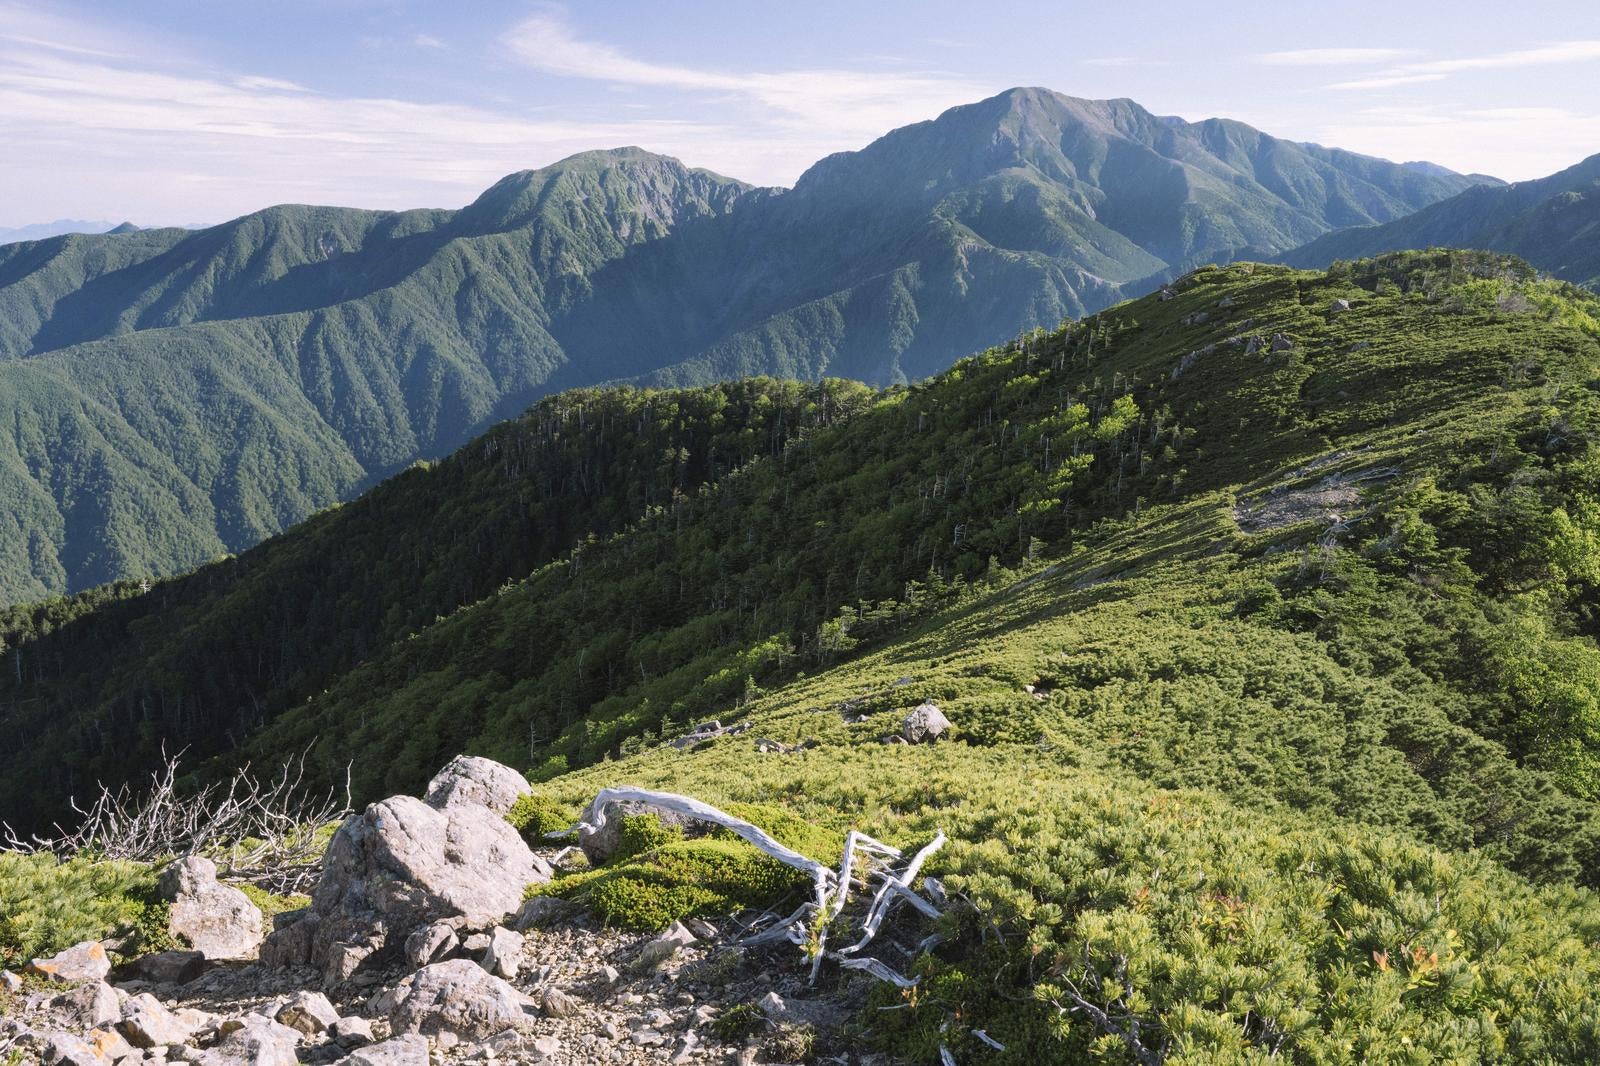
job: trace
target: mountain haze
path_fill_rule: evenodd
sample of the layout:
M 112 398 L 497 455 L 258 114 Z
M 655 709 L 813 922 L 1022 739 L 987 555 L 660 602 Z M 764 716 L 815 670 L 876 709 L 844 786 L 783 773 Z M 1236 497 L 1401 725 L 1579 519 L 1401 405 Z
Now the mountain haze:
M 1201 262 L 1277 254 L 1338 226 L 1386 222 L 1466 188 L 1476 180 L 1280 140 L 1233 121 L 1161 119 L 1128 100 L 1090 101 L 1021 88 L 892 133 L 860 151 L 822 159 L 789 190 L 758 189 L 636 149 L 592 153 L 505 178 L 461 211 L 377 212 L 289 205 L 197 232 L 171 229 L 57 238 L 0 248 L 0 600 L 38 597 L 126 576 L 169 573 L 247 546 L 421 458 L 439 456 L 549 391 L 610 380 L 678 386 L 764 373 L 812 380 L 826 374 L 884 383 L 919 379 L 1000 338 L 1100 309 Z

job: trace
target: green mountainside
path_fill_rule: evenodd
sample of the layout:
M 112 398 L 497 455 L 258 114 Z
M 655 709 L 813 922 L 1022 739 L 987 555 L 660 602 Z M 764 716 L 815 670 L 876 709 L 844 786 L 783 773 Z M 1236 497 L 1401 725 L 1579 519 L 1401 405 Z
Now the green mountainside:
M 1341 258 L 1360 258 L 1390 251 L 1438 246 L 1480 248 L 1517 255 L 1555 277 L 1594 288 L 1600 285 L 1600 155 L 1592 156 L 1568 169 L 1545 178 L 1502 186 L 1478 186 L 1394 222 L 1334 231 L 1282 256 L 1282 261 L 1301 267 L 1319 267 Z
M 743 810 L 798 848 L 855 827 L 908 847 L 943 826 L 955 841 L 931 868 L 983 918 L 951 922 L 947 944 L 908 963 L 923 979 L 914 993 L 881 989 L 862 1038 L 924 1063 L 948 1044 L 963 1062 L 1587 1062 L 1600 1053 L 1600 646 L 1600 299 L 1506 258 L 1428 251 L 1305 271 L 1246 263 L 1196 270 L 1158 293 L 987 351 L 911 387 L 751 382 L 674 392 L 613 388 L 553 397 L 438 464 L 415 469 L 236 558 L 142 589 L 129 583 L 7 613 L 0 627 L 0 809 L 37 824 L 94 781 L 132 778 L 181 745 L 208 775 L 245 758 L 264 766 L 303 749 L 316 782 L 352 781 L 359 801 L 417 787 L 463 749 L 526 767 L 548 805 L 571 812 L 606 784 L 665 787 Z M 882 743 L 922 700 L 936 701 L 954 725 L 932 748 Z M 708 719 L 750 721 L 753 731 L 682 747 L 666 742 Z M 974 1028 L 1012 1049 L 993 1054 Z
M 1203 262 L 1279 254 L 1335 227 L 1392 221 L 1480 180 L 1276 139 L 1235 122 L 1161 119 L 1128 100 L 1090 101 L 1021 88 L 892 133 L 861 151 L 823 159 L 790 190 L 757 189 L 635 149 L 588 153 L 503 179 L 462 211 L 381 212 L 292 206 L 274 208 L 205 230 L 146 230 L 0 245 L 0 603 L 36 598 L 123 578 L 170 574 L 250 546 L 421 458 L 437 458 L 548 392 L 617 380 L 684 386 L 759 374 L 815 380 L 827 375 L 885 384 L 919 379 L 1019 331 L 1095 311 Z

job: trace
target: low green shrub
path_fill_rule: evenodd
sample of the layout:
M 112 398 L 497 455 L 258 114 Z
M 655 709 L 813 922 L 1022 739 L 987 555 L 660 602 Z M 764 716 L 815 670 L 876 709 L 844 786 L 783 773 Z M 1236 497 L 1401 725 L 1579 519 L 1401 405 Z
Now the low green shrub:
M 541 843 L 546 834 L 568 829 L 577 819 L 570 809 L 550 798 L 536 793 L 530 793 L 518 799 L 506 815 L 506 820 L 531 844 Z
M 628 854 L 602 869 L 566 876 L 538 889 L 544 893 L 586 902 L 607 925 L 643 931 L 659 930 L 684 917 L 733 914 L 746 908 L 770 906 L 805 882 L 797 871 L 771 860 L 743 841 L 712 838 L 689 840 L 669 838 L 657 846 Z
M 155 874 L 148 866 L 123 862 L 58 861 L 54 856 L 0 853 L 0 966 L 13 968 L 86 940 L 98 940 L 134 932 L 140 941 L 157 941 L 166 927 L 154 898 Z

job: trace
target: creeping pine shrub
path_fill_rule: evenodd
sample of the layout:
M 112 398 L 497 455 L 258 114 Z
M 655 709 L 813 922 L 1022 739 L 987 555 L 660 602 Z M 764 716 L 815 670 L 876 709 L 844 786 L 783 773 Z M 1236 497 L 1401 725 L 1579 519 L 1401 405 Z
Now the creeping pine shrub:
M 543 892 L 564 898 L 584 900 L 607 925 L 644 931 L 659 930 L 684 917 L 732 914 L 744 908 L 769 906 L 804 881 L 799 872 L 773 861 L 742 840 L 716 837 L 685 841 L 679 828 L 665 826 L 654 815 L 625 816 L 618 850 L 610 863 L 602 869 L 567 875 L 542 888 Z
M 91 862 L 77 858 L 62 864 L 54 856 L 0 853 L 0 966 L 14 967 L 86 940 L 98 940 L 133 930 L 146 939 L 165 929 L 154 909 L 155 874 L 149 867 L 129 862 Z
M 767 1028 L 767 1018 L 755 1004 L 745 1003 L 731 1007 L 716 1018 L 712 1025 L 713 1034 L 722 1042 L 730 1044 L 741 1043 Z
M 546 834 L 567 829 L 577 820 L 566 807 L 547 797 L 533 792 L 519 798 L 504 817 L 530 844 L 541 843 Z

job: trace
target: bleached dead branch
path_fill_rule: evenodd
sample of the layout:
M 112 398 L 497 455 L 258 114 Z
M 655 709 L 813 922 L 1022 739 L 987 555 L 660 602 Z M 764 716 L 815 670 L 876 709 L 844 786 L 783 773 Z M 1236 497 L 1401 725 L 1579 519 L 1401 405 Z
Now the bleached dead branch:
M 323 847 L 317 828 L 350 814 L 349 767 L 342 798 L 334 787 L 323 793 L 303 794 L 305 753 L 283 764 L 273 778 L 256 778 L 247 764 L 225 782 L 214 782 L 187 794 L 179 786 L 180 751 L 150 776 L 148 788 L 136 790 L 127 783 L 114 790 L 104 785 L 87 808 L 72 799 L 71 806 L 82 818 L 75 830 L 55 825 L 52 833 L 21 836 L 5 824 L 3 846 L 11 850 L 32 853 L 48 852 L 64 859 L 82 856 L 156 863 L 199 853 L 213 859 L 226 877 L 254 882 L 278 892 L 296 891 L 313 880 Z
M 635 802 L 722 827 L 738 835 L 768 857 L 810 875 L 816 897 L 779 922 L 743 940 L 749 946 L 786 939 L 801 947 L 812 961 L 813 982 L 826 958 L 846 968 L 859 970 L 904 988 L 917 984 L 877 959 L 851 957 L 871 943 L 895 902 L 903 900 L 932 920 L 943 914 L 937 905 L 917 893 L 913 886 L 924 864 L 948 840 L 942 830 L 898 872 L 893 865 L 904 857 L 900 850 L 853 829 L 847 836 L 838 872 L 783 845 L 760 827 L 688 796 L 630 787 L 601 789 L 575 828 L 579 831 L 597 832 L 607 821 L 607 809 L 612 803 Z M 853 882 L 869 883 L 876 878 L 879 882 L 864 920 L 859 941 L 836 952 L 826 947 L 829 928 L 844 914 Z M 863 869 L 858 878 L 858 859 Z M 936 898 L 943 900 L 942 888 Z

